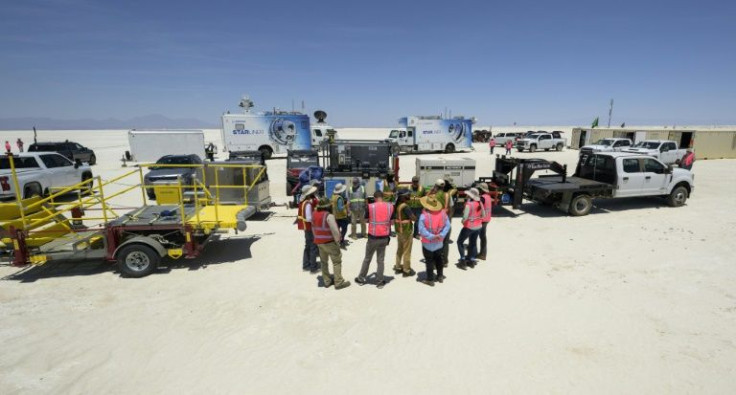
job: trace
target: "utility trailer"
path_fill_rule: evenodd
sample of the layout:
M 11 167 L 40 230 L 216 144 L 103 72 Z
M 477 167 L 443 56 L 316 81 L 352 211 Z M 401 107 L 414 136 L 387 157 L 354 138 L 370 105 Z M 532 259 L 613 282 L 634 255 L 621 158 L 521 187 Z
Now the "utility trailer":
M 228 164 L 210 163 L 209 168 L 234 169 L 247 173 L 250 169 L 253 176 L 250 184 L 244 186 L 220 183 L 217 176 L 210 180 L 197 180 L 191 185 L 183 185 L 180 180 L 176 185 L 156 186 L 157 196 L 176 195 L 175 204 L 148 205 L 142 176 L 145 165 L 104 182 L 99 176 L 59 190 L 52 191 L 49 196 L 23 199 L 19 194 L 14 202 L 0 204 L 0 256 L 6 257 L 15 266 L 40 265 L 50 262 L 100 259 L 110 262 L 116 262 L 121 273 L 131 277 L 141 277 L 153 273 L 166 255 L 174 260 L 183 257 L 190 259 L 198 257 L 206 245 L 231 230 L 242 231 L 246 230 L 246 220 L 256 212 L 256 207 L 248 205 L 247 193 L 253 189 L 265 172 L 265 167 L 260 165 Z M 221 201 L 223 192 L 229 190 L 241 191 L 242 197 L 232 204 Z M 139 207 L 129 207 L 123 204 L 139 197 L 144 204 Z M 15 184 L 17 180 L 12 155 L 8 155 Z M 63 196 L 78 190 L 76 200 Z M 158 195 L 165 188 L 169 188 L 173 193 Z M 123 210 L 130 210 L 124 214 L 119 214 Z M 120 190 L 119 185 L 128 185 Z
M 335 185 L 342 183 L 349 186 L 353 177 L 360 178 L 365 186 L 366 195 L 370 198 L 377 188 L 379 180 L 386 179 L 390 174 L 398 185 L 399 164 L 398 155 L 398 144 L 389 140 L 333 140 L 322 144 L 322 167 L 324 168 L 325 196 L 330 197 Z
M 205 145 L 204 132 L 201 130 L 139 130 L 133 129 L 128 132 L 128 138 L 130 150 L 129 160 L 142 163 L 153 162 L 166 155 L 188 155 L 195 154 L 201 158 L 205 158 Z

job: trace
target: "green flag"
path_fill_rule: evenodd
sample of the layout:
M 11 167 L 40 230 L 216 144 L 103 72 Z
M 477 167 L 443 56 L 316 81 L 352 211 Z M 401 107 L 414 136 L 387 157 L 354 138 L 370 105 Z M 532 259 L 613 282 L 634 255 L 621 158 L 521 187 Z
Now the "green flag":
M 593 128 L 598 127 L 599 123 L 599 117 L 596 117 L 593 122 L 591 128 Z
M 625 122 L 623 122 L 620 127 L 623 128 L 625 128 Z

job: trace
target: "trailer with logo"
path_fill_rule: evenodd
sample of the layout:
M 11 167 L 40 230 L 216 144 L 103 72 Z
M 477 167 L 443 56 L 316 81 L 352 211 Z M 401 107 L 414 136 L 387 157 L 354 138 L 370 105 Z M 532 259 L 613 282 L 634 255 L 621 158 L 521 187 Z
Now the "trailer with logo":
M 410 116 L 399 119 L 400 128 L 390 131 L 389 140 L 398 144 L 400 152 L 445 152 L 450 153 L 463 150 L 472 150 L 474 118 L 467 118 L 460 116 L 448 119 L 437 116 Z

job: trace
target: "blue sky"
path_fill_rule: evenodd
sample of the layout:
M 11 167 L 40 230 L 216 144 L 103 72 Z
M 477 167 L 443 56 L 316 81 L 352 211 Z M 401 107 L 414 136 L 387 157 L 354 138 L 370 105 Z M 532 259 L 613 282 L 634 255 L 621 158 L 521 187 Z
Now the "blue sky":
M 401 115 L 439 114 L 447 107 L 454 113 L 477 117 L 481 125 L 536 124 L 588 124 L 597 115 L 605 123 L 609 98 L 615 98 L 614 124 L 736 124 L 736 2 L 730 1 L 450 1 L 297 1 L 206 1 L 194 5 L 175 1 L 5 0 L 0 15 L 0 117 L 45 116 L 55 118 L 127 118 L 149 114 L 197 118 L 217 124 L 223 110 L 235 110 L 241 94 L 249 94 L 260 110 L 275 107 L 291 109 L 292 101 L 305 101 L 307 110 L 324 109 L 335 126 L 393 126 Z

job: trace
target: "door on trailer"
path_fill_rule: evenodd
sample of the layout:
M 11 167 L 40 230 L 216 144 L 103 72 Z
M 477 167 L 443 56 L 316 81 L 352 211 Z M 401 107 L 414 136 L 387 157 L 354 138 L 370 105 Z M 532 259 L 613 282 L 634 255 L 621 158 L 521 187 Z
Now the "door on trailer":
M 679 147 L 683 149 L 691 148 L 693 133 L 691 132 L 682 132 L 681 137 L 679 143 Z
M 668 176 L 666 173 L 666 167 L 660 162 L 651 158 L 643 158 L 644 181 L 642 191 L 642 195 L 656 195 L 665 193 L 665 187 Z
M 581 148 L 586 145 L 587 145 L 588 131 L 586 130 L 581 130 L 579 141 L 579 148 Z
M 646 139 L 646 131 L 636 131 L 635 134 L 633 142 L 636 143 L 638 142 Z
M 646 177 L 641 168 L 641 159 L 637 158 L 624 158 L 622 161 L 622 170 L 618 175 L 618 188 L 616 191 L 616 197 L 623 197 L 640 196 L 642 193 L 645 177 Z

